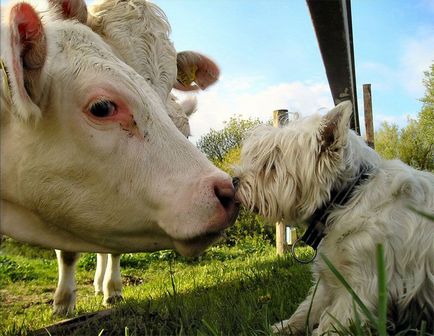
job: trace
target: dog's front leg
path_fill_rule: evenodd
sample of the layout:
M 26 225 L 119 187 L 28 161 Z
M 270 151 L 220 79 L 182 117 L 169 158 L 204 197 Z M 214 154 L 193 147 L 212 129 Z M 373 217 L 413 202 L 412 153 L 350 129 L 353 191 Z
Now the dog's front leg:
M 273 333 L 292 332 L 293 335 L 306 335 L 306 325 L 308 330 L 312 331 L 314 326 L 318 324 L 323 309 L 327 304 L 328 295 L 325 287 L 320 282 L 318 286 L 312 301 L 313 293 L 315 289 L 315 284 L 310 290 L 310 294 L 306 298 L 299 306 L 290 319 L 279 322 L 273 325 L 272 328 Z
M 341 293 L 335 293 L 335 299 L 331 302 L 330 306 L 325 309 L 322 313 L 319 319 L 319 323 L 317 331 L 319 335 L 325 334 L 329 331 L 335 330 L 335 326 L 339 330 L 338 324 L 336 320 L 340 322 L 344 327 L 348 327 L 354 319 L 353 299 L 349 293 L 343 288 L 343 289 L 339 291 Z M 359 314 L 360 320 L 364 320 L 363 314 Z

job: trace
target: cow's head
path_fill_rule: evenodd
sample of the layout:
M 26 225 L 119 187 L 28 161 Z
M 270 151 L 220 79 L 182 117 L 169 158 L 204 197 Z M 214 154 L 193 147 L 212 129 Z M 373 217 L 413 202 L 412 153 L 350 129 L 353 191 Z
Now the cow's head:
M 2 217 L 2 232 L 23 240 L 65 250 L 78 250 L 118 252 L 140 251 L 174 247 L 186 255 L 198 253 L 216 238 L 235 217 L 234 191 L 230 177 L 210 164 L 203 155 L 177 130 L 168 116 L 162 86 L 154 85 L 119 58 L 101 37 L 79 21 L 52 17 L 45 11 L 43 19 L 31 4 L 23 2 L 11 6 L 2 20 L 2 56 L 8 72 L 8 83 L 2 89 L 2 126 L 2 201 L 30 214 L 38 221 L 37 225 L 21 225 L 11 210 Z M 81 1 L 63 0 L 61 11 L 77 15 Z M 35 232 L 23 232 L 23 227 Z
M 176 52 L 172 43 L 169 38 L 170 26 L 164 13 L 156 5 L 144 0 L 134 0 L 121 2 L 112 0 L 103 0 L 90 7 L 89 13 L 87 17 L 87 24 L 105 40 L 113 49 L 116 54 L 147 80 L 151 87 L 155 89 L 166 103 L 169 115 L 177 127 L 187 137 L 190 133 L 188 118 L 195 110 L 196 104 L 195 98 L 180 103 L 170 92 L 173 87 L 183 91 L 193 91 L 206 88 L 216 82 L 219 76 L 219 68 L 211 59 L 200 53 L 191 51 Z M 81 6 L 81 13 L 77 17 L 83 17 L 88 14 L 85 6 Z

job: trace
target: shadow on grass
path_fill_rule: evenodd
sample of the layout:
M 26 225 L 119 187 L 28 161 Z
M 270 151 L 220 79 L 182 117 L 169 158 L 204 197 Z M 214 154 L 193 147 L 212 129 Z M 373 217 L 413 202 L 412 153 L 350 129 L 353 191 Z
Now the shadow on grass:
M 257 263 L 250 269 L 241 271 L 238 279 L 227 282 L 221 282 L 217 279 L 215 285 L 208 287 L 195 287 L 191 291 L 179 293 L 174 280 L 171 288 L 160 298 L 148 298 L 144 292 L 139 299 L 130 298 L 115 307 L 111 314 L 90 321 L 77 327 L 71 326 L 55 331 L 50 330 L 50 335 L 120 335 L 124 336 L 129 335 L 271 335 L 270 324 L 289 317 L 303 299 L 312 284 L 309 267 L 294 263 L 290 257 L 284 257 L 268 262 Z M 175 281 L 182 282 L 183 278 Z

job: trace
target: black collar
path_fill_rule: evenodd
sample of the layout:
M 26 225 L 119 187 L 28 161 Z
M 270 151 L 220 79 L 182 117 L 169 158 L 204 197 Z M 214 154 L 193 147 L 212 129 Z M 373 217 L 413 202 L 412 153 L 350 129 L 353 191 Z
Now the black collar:
M 316 251 L 319 244 L 325 235 L 326 223 L 329 215 L 334 208 L 344 206 L 350 199 L 353 195 L 353 190 L 367 180 L 371 175 L 373 168 L 371 167 L 362 167 L 352 181 L 346 185 L 343 189 L 333 190 L 331 193 L 330 201 L 326 203 L 320 208 L 319 207 L 307 221 L 308 227 L 304 235 L 293 244 L 291 252 L 292 256 L 298 261 L 302 263 L 310 263 L 316 256 Z M 295 247 L 301 243 L 301 242 L 312 247 L 315 252 L 312 259 L 305 260 L 298 258 L 295 253 Z

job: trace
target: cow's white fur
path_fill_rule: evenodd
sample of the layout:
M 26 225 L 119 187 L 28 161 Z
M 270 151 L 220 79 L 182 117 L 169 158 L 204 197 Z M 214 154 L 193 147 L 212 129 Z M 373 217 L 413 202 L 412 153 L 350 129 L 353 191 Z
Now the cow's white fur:
M 370 178 L 355 189 L 353 195 L 345 206 L 333 209 L 326 224 L 326 235 L 319 247 L 319 251 L 326 255 L 343 275 L 368 308 L 375 314 L 377 307 L 376 245 L 380 243 L 384 246 L 388 286 L 390 314 L 395 313 L 395 322 L 406 324 L 410 312 L 423 314 L 421 308 L 425 307 L 423 316 L 428 323 L 428 327 L 432 332 L 434 311 L 434 223 L 411 211 L 409 205 L 431 214 L 434 208 L 434 178 L 432 173 L 417 171 L 397 160 L 387 161 L 382 159 L 358 136 L 348 128 L 351 111 L 351 103 L 342 103 L 323 117 L 315 115 L 292 122 L 286 127 L 278 129 L 268 126 L 261 126 L 252 132 L 241 149 L 241 163 L 237 170 L 240 181 L 237 196 L 247 208 L 254 210 L 273 221 L 282 219 L 286 222 L 298 222 L 311 216 L 316 209 L 329 200 L 331 190 L 342 188 L 354 177 L 361 167 L 373 167 Z M 315 262 L 313 271 L 315 280 L 320 280 L 308 321 L 309 330 L 316 328 L 319 335 L 331 330 L 335 317 L 345 326 L 354 318 L 352 297 L 328 268 L 319 256 Z M 312 295 L 308 295 L 290 319 L 274 325 L 275 331 L 292 329 L 294 333 L 303 334 Z
M 165 15 L 156 5 L 144 0 L 134 0 L 122 2 L 110 0 L 104 0 L 99 3 L 90 7 L 87 24 L 109 44 L 117 55 L 147 80 L 150 85 L 157 91 L 166 102 L 167 111 L 171 119 L 184 136 L 188 137 L 191 133 L 188 118 L 196 109 L 196 98 L 188 98 L 181 102 L 168 90 L 175 80 L 176 75 L 173 71 L 178 63 L 193 63 L 195 57 L 200 54 L 189 52 L 183 52 L 179 61 L 172 43 L 169 39 L 170 26 Z M 120 272 L 120 256 L 108 254 L 98 254 L 94 283 L 95 293 L 104 295 L 104 305 L 118 301 L 121 297 L 122 286 Z M 61 315 L 67 315 L 71 313 L 75 304 L 75 294 L 65 295 L 68 290 L 72 290 L 73 286 L 63 288 L 58 286 L 54 299 L 54 313 Z M 72 278 L 74 275 L 71 271 L 59 277 L 64 279 L 68 276 Z M 81 6 L 82 17 L 86 15 L 87 11 L 85 6 Z M 63 262 L 62 252 L 58 251 L 58 262 Z M 59 265 L 59 271 L 71 268 Z M 59 283 L 59 285 L 66 284 L 67 280 Z M 66 302 L 65 297 L 72 300 Z M 69 283 L 75 281 L 70 279 Z
M 43 36 L 47 42 L 45 52 L 35 54 L 44 61 L 37 71 L 24 69 L 25 80 L 29 80 L 31 95 L 21 94 L 26 91 L 15 78 L 14 64 L 23 64 L 12 51 L 10 37 L 15 23 L 7 17 L 8 10 L 2 10 L 2 53 L 9 75 L 9 84 L 2 85 L 1 136 L 1 181 L 2 193 L 1 232 L 18 240 L 74 251 L 120 252 L 153 250 L 161 248 L 175 248 L 185 255 L 198 253 L 215 238 L 214 233 L 226 226 L 235 209 L 223 208 L 214 194 L 214 188 L 221 188 L 229 198 L 233 192 L 230 177 L 213 167 L 200 152 L 179 133 L 168 116 L 159 90 L 153 87 L 113 53 L 113 49 L 85 25 L 56 18 L 46 11 L 42 17 Z M 81 109 L 86 109 L 86 99 L 92 99 L 92 95 L 105 96 L 110 99 L 122 99 L 135 121 L 127 130 L 115 123 L 96 124 L 85 116 Z M 209 232 L 214 234 L 199 240 L 194 239 Z M 33 48 L 43 47 L 35 41 Z M 9 8 L 18 9 L 14 4 Z

